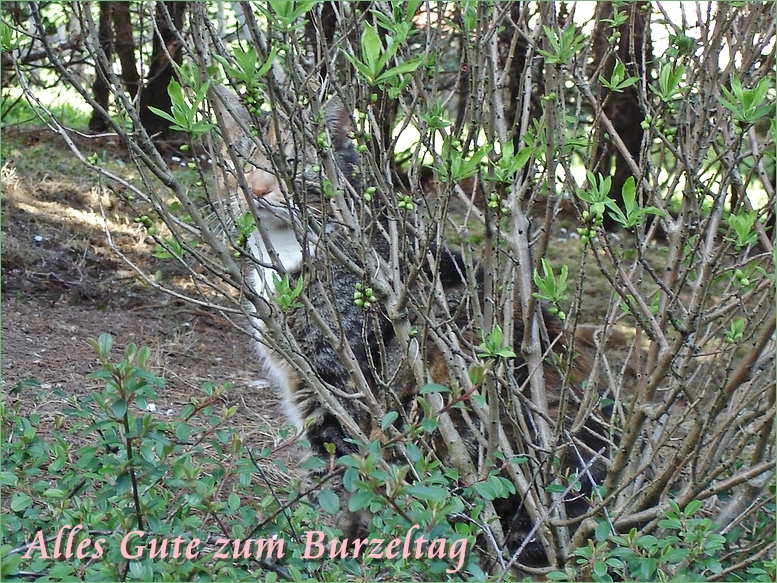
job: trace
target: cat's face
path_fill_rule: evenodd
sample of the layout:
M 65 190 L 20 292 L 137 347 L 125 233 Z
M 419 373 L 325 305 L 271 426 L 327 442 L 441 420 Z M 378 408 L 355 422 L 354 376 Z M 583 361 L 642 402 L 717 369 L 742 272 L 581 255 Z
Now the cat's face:
M 251 116 L 236 94 L 221 86 L 214 86 L 217 96 L 213 101 L 215 107 L 220 108 L 223 115 L 222 137 L 226 146 L 232 146 L 242 168 L 249 195 L 254 197 L 259 212 L 257 218 L 267 225 L 281 221 L 289 223 L 292 214 L 298 213 L 301 207 L 315 214 L 321 213 L 321 195 L 318 154 L 310 139 L 303 139 L 305 119 L 301 118 L 295 122 L 279 112 L 268 113 L 257 120 Z M 346 147 L 352 150 L 352 146 L 347 138 L 348 119 L 338 101 L 336 105 L 328 104 L 324 110 L 324 119 L 336 146 Z M 245 130 L 255 132 L 255 138 L 251 137 Z M 224 159 L 231 160 L 226 154 Z M 308 129 L 313 125 L 308 123 Z

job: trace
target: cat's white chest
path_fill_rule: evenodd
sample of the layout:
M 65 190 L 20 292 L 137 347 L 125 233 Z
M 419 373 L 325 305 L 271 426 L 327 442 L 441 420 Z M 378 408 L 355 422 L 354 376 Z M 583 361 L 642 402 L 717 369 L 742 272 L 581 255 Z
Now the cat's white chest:
M 279 273 L 275 268 L 269 251 L 264 242 L 260 233 L 255 232 L 248 238 L 248 249 L 251 254 L 259 263 L 251 270 L 250 279 L 253 291 L 264 298 L 269 299 L 273 296 L 275 291 L 273 275 L 280 277 Z M 282 268 L 281 273 L 292 273 L 298 271 L 302 265 L 303 256 L 302 249 L 293 230 L 289 228 L 276 228 L 272 226 L 267 230 L 272 247 L 277 255 Z
M 273 381 L 280 393 L 282 406 L 287 417 L 301 434 L 303 430 L 304 421 L 295 403 L 295 395 L 296 373 L 283 357 L 270 348 L 261 338 L 267 326 L 258 318 L 254 318 L 255 326 L 258 334 L 255 338 L 255 347 L 265 366 L 268 377 Z M 260 264 L 250 269 L 249 283 L 256 294 L 269 301 L 275 294 L 274 277 L 282 277 L 274 267 L 270 254 L 259 232 L 255 232 L 248 238 L 248 250 Z M 281 273 L 293 273 L 301 268 L 303 257 L 302 249 L 293 230 L 289 228 L 275 228 L 271 226 L 267 230 L 273 249 L 277 255 L 283 269 Z

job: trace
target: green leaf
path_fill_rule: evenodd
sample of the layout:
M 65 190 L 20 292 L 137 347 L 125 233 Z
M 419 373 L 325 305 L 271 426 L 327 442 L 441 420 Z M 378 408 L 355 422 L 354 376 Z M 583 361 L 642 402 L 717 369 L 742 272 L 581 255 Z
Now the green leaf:
M 622 90 L 633 85 L 639 81 L 639 77 L 633 76 L 635 77 L 626 78 L 626 73 L 625 66 L 621 61 L 617 61 L 615 65 L 611 78 L 608 80 L 603 77 L 599 77 L 601 84 L 614 92 L 622 92 Z
M 448 497 L 449 492 L 445 488 L 434 486 L 428 486 L 419 484 L 415 484 L 408 487 L 404 490 L 406 493 L 420 500 L 431 501 L 438 501 L 443 500 Z
M 206 80 L 200 87 L 195 94 L 195 98 L 192 104 L 191 109 L 196 110 L 205 98 L 209 89 L 211 84 L 211 80 Z
M 113 343 L 113 339 L 111 335 L 107 333 L 104 333 L 99 336 L 98 341 L 98 345 L 101 355 L 107 355 L 110 353 Z
M 611 532 L 611 528 L 607 521 L 602 521 L 598 522 L 595 532 L 595 537 L 596 541 L 601 542 L 605 541 L 609 536 Z
M 155 107 L 149 106 L 149 110 L 156 114 L 156 115 L 165 119 L 171 122 L 170 128 L 176 131 L 187 131 L 188 127 L 181 126 L 176 119 L 165 112 Z
M 492 484 L 488 482 L 475 482 L 472 486 L 475 491 L 484 499 L 489 501 L 493 501 L 496 497 Z
M 319 457 L 311 456 L 306 459 L 300 464 L 300 468 L 304 470 L 318 470 L 327 467 L 327 463 Z
M 501 347 L 504 340 L 503 332 L 499 326 L 495 325 L 493 330 L 489 335 L 482 331 L 482 342 L 478 347 L 481 351 L 477 354 L 481 358 L 492 358 L 496 357 L 509 358 L 513 358 L 516 356 L 510 347 Z
M 337 514 L 340 510 L 340 501 L 337 495 L 330 489 L 322 489 L 318 496 L 318 503 L 324 511 L 330 514 Z
M 118 475 L 116 479 L 115 486 L 116 492 L 119 496 L 125 494 L 130 491 L 131 487 L 131 477 L 129 473 L 125 471 Z
M 742 210 L 737 214 L 733 214 L 729 215 L 728 220 L 729 226 L 734 230 L 735 238 L 725 237 L 725 240 L 733 242 L 738 250 L 750 245 L 755 244 L 758 240 L 758 234 L 754 227 L 759 212 L 755 210 L 749 212 Z
M 113 413 L 116 418 L 122 418 L 127 411 L 127 401 L 124 399 L 118 399 L 113 405 Z
M 395 411 L 389 411 L 384 417 L 381 423 L 381 430 L 386 431 L 400 415 Z
M 369 70 L 372 78 L 376 78 L 380 72 L 379 63 L 381 53 L 384 49 L 377 33 L 371 25 L 366 25 L 361 37 L 362 57 L 364 62 Z
M 277 47 L 273 47 L 267 59 L 263 65 L 256 71 L 252 75 L 252 77 L 262 77 L 267 74 L 273 65 L 277 57 L 278 51 Z
M 416 444 L 412 442 L 408 442 L 406 445 L 406 450 L 409 460 L 414 463 L 418 463 L 422 459 L 423 455 L 422 451 Z
M 605 561 L 607 565 L 615 569 L 622 569 L 625 567 L 625 563 L 619 559 L 615 557 L 610 557 L 605 560 Z
M 2 471 L 0 474 L 0 485 L 5 486 L 13 488 L 18 484 L 18 479 L 16 475 L 13 471 Z
M 547 25 L 543 25 L 544 32 L 550 46 L 551 50 L 538 50 L 539 53 L 545 57 L 548 63 L 555 63 L 562 64 L 566 63 L 579 52 L 585 42 L 585 37 L 577 32 L 574 25 L 569 26 L 557 35 L 553 28 Z
M 437 430 L 438 426 L 437 420 L 433 418 L 423 418 L 421 421 L 421 427 L 424 432 L 428 433 L 432 433 Z
M 228 509 L 234 510 L 238 509 L 241 504 L 240 497 L 234 492 L 229 495 L 227 502 Z
M 407 22 L 411 21 L 415 15 L 419 7 L 422 3 L 422 0 L 413 0 L 404 2 L 404 17 Z
M 370 505 L 375 499 L 373 492 L 363 491 L 359 491 L 349 498 L 348 508 L 352 513 L 363 509 Z
M 593 572 L 597 577 L 602 578 L 606 576 L 608 571 L 608 566 L 605 562 L 601 561 L 594 561 Z
M 496 325 L 494 328 L 490 338 L 489 342 L 496 346 L 501 346 L 504 337 L 500 326 Z M 485 342 L 485 336 L 484 339 Z
M 422 58 L 421 57 L 405 62 L 384 72 L 377 77 L 376 83 L 380 83 L 394 77 L 404 74 L 414 72 L 419 67 L 422 62 Z
M 10 26 L 4 21 L 0 21 L 0 45 L 4 51 L 9 52 L 15 50 L 19 45 L 19 40 L 16 34 Z
M 627 211 L 627 215 L 633 214 L 637 210 L 638 206 L 636 199 L 636 188 L 634 176 L 629 176 L 624 183 L 621 192 L 625 207 Z
M 22 492 L 16 492 L 13 496 L 10 505 L 11 510 L 18 513 L 23 511 L 33 504 L 32 498 L 28 495 Z
M 372 69 L 368 66 L 359 61 L 355 56 L 343 51 L 343 53 L 346 58 L 362 75 L 368 83 L 368 84 L 373 85 L 375 84 L 375 74 Z
M 421 387 L 420 392 L 421 395 L 425 394 L 434 393 L 449 393 L 450 389 L 444 385 L 436 384 L 428 384 Z
M 438 170 L 440 170 L 440 174 L 446 181 L 459 182 L 476 174 L 483 159 L 491 149 L 491 144 L 487 143 L 482 146 L 473 152 L 469 158 L 465 159 L 463 155 L 458 149 L 457 145 L 453 141 L 449 136 L 444 142 L 442 148 L 442 157 L 448 163 Z
M 701 507 L 703 503 L 699 500 L 693 500 L 687 504 L 684 510 L 684 514 L 686 518 L 693 516 Z
M 645 581 L 653 580 L 651 579 L 656 570 L 658 565 L 658 560 L 651 558 L 642 558 L 640 562 L 640 573 Z
M 714 557 L 705 557 L 702 562 L 706 569 L 710 571 L 715 574 L 718 574 L 722 572 L 722 566 L 719 560 Z

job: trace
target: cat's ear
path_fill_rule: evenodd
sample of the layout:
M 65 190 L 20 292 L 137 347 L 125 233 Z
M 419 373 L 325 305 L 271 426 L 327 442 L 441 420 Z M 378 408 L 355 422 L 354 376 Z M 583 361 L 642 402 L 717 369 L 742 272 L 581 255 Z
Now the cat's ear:
M 360 186 L 360 160 L 350 136 L 352 130 L 351 119 L 347 109 L 341 99 L 335 96 L 324 105 L 324 117 L 326 125 L 338 163 L 340 169 L 348 181 L 358 190 Z
M 225 144 L 234 145 L 240 154 L 246 156 L 252 146 L 250 137 L 243 128 L 249 128 L 251 123 L 251 116 L 247 109 L 233 91 L 221 85 L 213 85 L 210 90 L 212 106 L 223 116 L 222 138 Z
M 333 143 L 332 145 L 336 152 L 342 150 L 350 145 L 350 141 L 349 134 L 351 130 L 351 119 L 342 100 L 338 97 L 332 97 L 324 106 L 324 117 L 326 126 Z

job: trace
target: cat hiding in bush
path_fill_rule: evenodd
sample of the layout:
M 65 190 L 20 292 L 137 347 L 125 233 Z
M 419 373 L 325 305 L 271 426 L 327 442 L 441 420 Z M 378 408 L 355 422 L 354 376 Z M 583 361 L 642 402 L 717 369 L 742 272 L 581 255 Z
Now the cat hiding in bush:
M 276 334 L 270 341 L 266 322 L 260 322 L 257 346 L 271 379 L 281 393 L 285 414 L 311 443 L 314 454 L 325 460 L 359 452 L 359 442 L 389 439 L 380 425 L 388 412 L 397 412 L 396 429 L 425 414 L 418 404 L 419 388 L 428 382 L 452 387 L 459 381 L 451 364 L 451 358 L 473 359 L 483 335 L 474 323 L 472 313 L 486 304 L 483 269 L 469 269 L 459 252 L 422 235 L 417 223 L 396 210 L 396 194 L 366 189 L 362 159 L 351 138 L 351 117 L 341 99 L 333 98 L 316 113 L 252 115 L 234 92 L 215 85 L 211 101 L 220 118 L 222 136 L 233 177 L 230 184 L 241 212 L 251 211 L 257 226 L 246 239 L 247 275 L 256 302 L 264 302 L 273 312 Z M 529 369 L 520 354 L 510 360 L 509 379 L 497 381 L 502 440 L 513 452 L 532 459 L 532 475 L 555 473 L 563 483 L 580 482 L 565 495 L 563 506 L 568 519 L 587 513 L 593 487 L 604 480 L 607 453 L 612 444 L 604 420 L 593 415 L 573 429 L 572 412 L 559 413 L 560 402 L 581 403 L 591 368 L 584 341 L 578 341 L 565 384 L 561 356 L 567 354 L 569 341 L 559 320 L 540 307 L 547 334 L 545 376 L 550 410 L 564 420 L 560 424 L 549 418 L 557 444 L 537 444 L 528 389 Z M 509 554 L 524 545 L 521 562 L 538 565 L 546 562 L 543 547 L 530 532 L 533 526 L 520 489 L 511 496 L 494 500 Z M 472 403 L 465 398 L 445 411 L 474 464 L 482 464 L 489 429 L 481 416 L 469 409 Z M 428 445 L 447 464 L 453 445 L 437 434 Z M 525 322 L 516 309 L 510 346 L 521 347 Z M 365 526 L 344 509 L 336 524 L 346 530 Z M 391 304 L 381 294 L 381 284 L 402 300 Z M 510 460 L 490 460 L 498 465 Z M 562 386 L 570 393 L 562 398 Z

